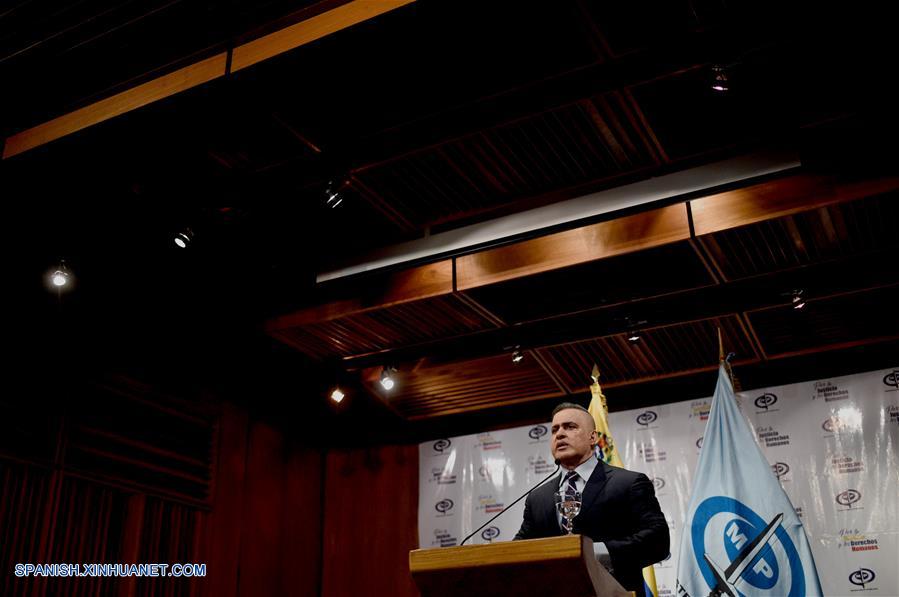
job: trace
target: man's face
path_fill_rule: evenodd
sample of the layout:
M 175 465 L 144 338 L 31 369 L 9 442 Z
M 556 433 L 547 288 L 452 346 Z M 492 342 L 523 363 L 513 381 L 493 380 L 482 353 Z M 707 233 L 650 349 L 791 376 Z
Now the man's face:
M 586 412 L 575 409 L 565 409 L 556 413 L 552 421 L 552 455 L 564 465 L 570 467 L 576 466 L 587 459 L 588 455 L 592 453 L 593 447 L 596 441 L 596 435 L 591 415 Z

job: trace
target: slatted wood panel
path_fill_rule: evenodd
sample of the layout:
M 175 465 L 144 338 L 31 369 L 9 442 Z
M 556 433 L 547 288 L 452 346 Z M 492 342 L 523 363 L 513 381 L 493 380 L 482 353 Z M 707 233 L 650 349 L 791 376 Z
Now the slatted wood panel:
M 193 503 L 207 503 L 210 498 L 213 476 L 213 454 L 216 430 L 213 416 L 193 413 L 166 403 L 158 396 L 153 400 L 140 397 L 130 390 L 104 385 L 95 387 L 69 419 L 62 465 L 74 473 L 99 480 L 170 496 Z
M 124 534 L 128 497 L 125 492 L 78 479 L 65 478 L 61 486 L 55 524 L 51 532 L 50 549 L 46 562 L 100 563 L 121 561 L 122 547 L 126 540 Z M 76 579 L 83 582 L 74 583 L 72 578 L 35 578 L 36 587 L 46 589 L 46 594 L 37 589 L 34 594 L 85 596 L 111 594 L 112 588 L 118 585 L 121 579 L 93 577 Z
M 899 194 L 891 193 L 850 202 L 831 205 L 813 210 L 698 237 L 728 279 L 738 279 L 840 258 L 899 248 Z
M 417 227 L 439 224 L 467 217 L 518 199 L 607 178 L 657 163 L 637 122 L 619 93 L 585 100 L 417 152 L 355 173 L 357 179 L 383 197 L 389 197 L 391 206 Z
M 272 333 L 278 338 L 315 358 L 364 354 L 440 338 L 450 337 L 497 326 L 491 320 L 456 296 L 449 295 L 416 301 L 319 322 L 281 329 Z
M 528 276 L 466 290 L 465 293 L 510 324 L 581 311 L 713 284 L 714 280 L 693 249 L 685 241 L 664 246 Z
M 32 594 L 34 579 L 16 578 L 13 572 L 16 563 L 37 562 L 46 562 L 46 554 L 42 549 L 42 543 L 39 539 L 48 522 L 47 514 L 52 503 L 52 478 L 49 471 L 0 460 L 0 535 L 3 539 L 0 549 L 0 564 L 6 572 L 0 575 L 0 592 L 4 595 L 19 595 Z
M 382 389 L 376 382 L 379 370 L 366 370 L 364 377 L 371 380 L 373 390 L 379 397 L 404 416 L 412 420 L 459 413 L 559 396 L 565 394 L 528 351 L 525 358 L 515 365 L 508 355 L 452 363 L 432 364 L 425 362 L 415 366 L 401 367 L 396 376 L 396 386 L 389 392 Z
M 602 384 L 607 387 L 716 368 L 718 361 L 717 328 L 721 329 L 726 350 L 737 353 L 737 362 L 753 360 L 757 357 L 737 315 L 660 327 L 640 331 L 641 339 L 635 343 L 628 342 L 626 333 L 540 349 L 539 353 L 556 373 L 570 392 L 586 392 L 590 383 L 589 375 L 595 362 L 599 366 Z
M 899 301 L 899 284 L 887 287 L 852 293 L 816 300 L 810 296 L 806 307 L 798 311 L 788 305 L 751 312 L 747 315 L 758 336 L 764 350 L 769 356 L 786 355 L 854 345 L 879 340 L 899 337 L 899 317 L 896 312 Z

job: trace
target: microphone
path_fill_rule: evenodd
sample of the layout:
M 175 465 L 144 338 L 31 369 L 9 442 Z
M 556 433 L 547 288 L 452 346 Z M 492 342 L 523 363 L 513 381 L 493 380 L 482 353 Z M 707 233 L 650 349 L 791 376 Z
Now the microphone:
M 542 485 L 559 471 L 560 467 L 560 459 L 555 459 L 554 464 L 556 465 L 556 469 L 541 481 L 495 515 L 477 529 L 467 536 L 459 545 L 462 546 L 472 537 L 501 515 L 510 508 L 523 499 L 536 489 Z

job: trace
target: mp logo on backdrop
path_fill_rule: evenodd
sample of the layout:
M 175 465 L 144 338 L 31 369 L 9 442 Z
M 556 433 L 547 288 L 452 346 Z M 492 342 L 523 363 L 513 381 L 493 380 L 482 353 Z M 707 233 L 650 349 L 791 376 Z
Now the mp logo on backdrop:
M 500 536 L 501 532 L 500 529 L 495 526 L 491 526 L 481 531 L 481 536 L 485 541 L 490 542 Z
M 657 413 L 650 410 L 646 410 L 638 415 L 635 419 L 636 423 L 644 429 L 648 429 L 651 424 L 657 421 L 658 417 Z
M 443 438 L 445 439 L 440 439 L 434 442 L 432 446 L 433 451 L 439 454 L 442 454 L 450 448 L 453 442 L 449 439 Z
M 777 403 L 778 397 L 772 393 L 765 393 L 755 399 L 754 404 L 759 409 L 757 413 L 766 412 L 773 412 L 779 410 L 770 408 Z
M 783 480 L 782 478 L 789 473 L 790 469 L 789 464 L 782 462 L 777 462 L 771 465 L 773 471 L 777 478 Z
M 722 582 L 731 586 L 739 580 L 764 594 L 800 597 L 805 594 L 805 573 L 801 558 L 790 536 L 780 524 L 784 514 L 778 514 L 769 521 L 764 519 L 744 503 L 728 496 L 713 496 L 703 501 L 695 511 L 691 533 L 692 548 L 701 572 L 708 586 L 714 590 Z
M 452 510 L 454 506 L 454 502 L 448 498 L 438 501 L 434 506 L 436 511 L 442 515 L 446 515 Z
M 836 503 L 845 507 L 843 510 L 854 509 L 859 509 L 854 505 L 861 501 L 862 494 L 858 490 L 852 489 L 848 489 L 836 495 L 835 498 Z
M 871 590 L 873 589 L 866 586 L 873 582 L 876 577 L 876 575 L 874 571 L 870 569 L 861 567 L 849 574 L 849 582 L 856 586 L 866 590 Z
M 885 375 L 883 379 L 883 383 L 891 389 L 885 391 L 895 391 L 899 390 L 899 370 L 895 370 Z
M 531 428 L 528 432 L 528 436 L 533 440 L 541 441 L 548 433 L 548 428 L 544 425 L 538 425 Z

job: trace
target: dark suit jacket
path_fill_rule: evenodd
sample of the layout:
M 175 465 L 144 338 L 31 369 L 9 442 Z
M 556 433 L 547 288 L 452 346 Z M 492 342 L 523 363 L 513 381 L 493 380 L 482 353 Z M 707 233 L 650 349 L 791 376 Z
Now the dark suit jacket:
M 642 595 L 642 568 L 664 559 L 669 553 L 669 528 L 655 496 L 653 485 L 645 475 L 599 462 L 587 483 L 583 491 L 581 511 L 574 519 L 574 532 L 588 536 L 595 542 L 604 542 L 609 551 L 613 576 L 627 589 Z M 554 493 L 559 489 L 560 475 L 534 490 L 527 498 L 522 525 L 514 539 L 529 539 L 562 535 L 555 508 Z

